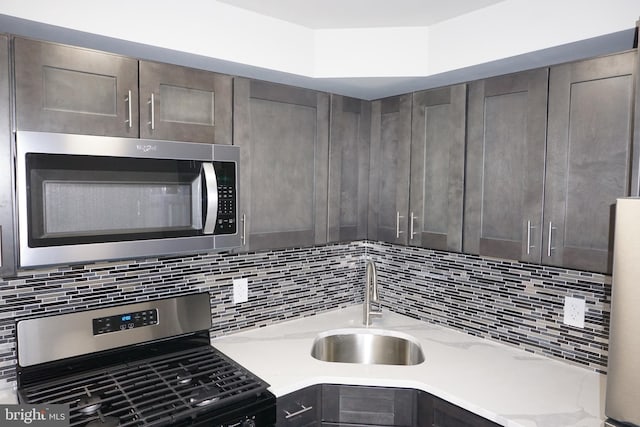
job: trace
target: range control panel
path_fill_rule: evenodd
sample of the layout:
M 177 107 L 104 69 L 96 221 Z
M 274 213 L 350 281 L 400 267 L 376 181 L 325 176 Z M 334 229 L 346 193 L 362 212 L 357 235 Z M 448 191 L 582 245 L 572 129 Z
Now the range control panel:
M 158 323 L 158 310 L 156 309 L 147 310 L 134 312 L 93 319 L 93 335 L 99 335 L 107 333 L 122 331 L 135 328 L 154 325 Z

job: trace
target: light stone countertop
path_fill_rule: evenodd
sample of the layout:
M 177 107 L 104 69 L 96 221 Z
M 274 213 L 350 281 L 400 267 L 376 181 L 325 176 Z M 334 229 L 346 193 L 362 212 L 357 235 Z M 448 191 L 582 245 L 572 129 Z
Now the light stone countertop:
M 467 334 L 385 311 L 382 318 L 375 318 L 370 329 L 387 329 L 411 335 L 421 343 L 426 360 L 423 364 L 412 366 L 374 365 L 324 362 L 311 358 L 310 351 L 316 334 L 329 330 L 344 328 L 362 328 L 362 305 L 342 309 L 217 338 L 211 342 L 214 346 L 270 384 L 270 390 L 278 397 L 310 385 L 325 383 L 414 388 L 425 391 L 504 426 L 511 427 L 602 427 L 604 417 L 604 393 L 606 376 L 592 371 Z
M 0 389 L 0 404 L 16 404 L 18 403 L 17 399 L 16 390 L 12 388 L 9 384 L 6 383 L 2 385 L 5 388 Z

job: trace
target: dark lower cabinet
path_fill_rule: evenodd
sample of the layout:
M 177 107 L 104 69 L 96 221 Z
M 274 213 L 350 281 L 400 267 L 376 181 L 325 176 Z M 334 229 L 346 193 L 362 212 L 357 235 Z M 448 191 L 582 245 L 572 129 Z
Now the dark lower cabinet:
M 277 399 L 277 408 L 276 425 L 279 427 L 296 427 L 319 426 L 321 418 L 321 395 L 322 385 L 314 385 L 288 394 Z
M 418 390 L 417 395 L 417 427 L 497 427 L 500 425 L 495 423 L 429 394 Z
M 393 426 L 416 427 L 498 427 L 499 425 L 436 397 L 428 393 L 411 389 L 363 386 L 323 384 L 308 387 L 278 398 L 277 403 L 277 427 L 301 427 L 312 426 L 325 427 L 348 426 Z
M 323 425 L 346 425 L 405 426 L 409 427 L 414 425 L 415 403 L 415 391 L 410 389 L 356 386 L 328 385 L 323 385 L 322 396 L 322 417 Z

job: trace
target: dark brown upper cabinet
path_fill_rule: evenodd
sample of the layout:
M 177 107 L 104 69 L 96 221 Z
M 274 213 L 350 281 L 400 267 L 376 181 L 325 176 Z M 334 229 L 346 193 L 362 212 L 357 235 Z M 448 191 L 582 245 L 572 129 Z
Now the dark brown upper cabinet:
M 611 271 L 613 212 L 616 198 L 630 195 L 631 177 L 636 51 L 622 53 L 560 65 L 471 83 L 469 94 L 467 161 L 464 228 L 464 250 L 471 253 L 584 270 L 607 273 Z
M 69 46 L 19 38 L 14 38 L 16 88 L 16 125 L 19 130 L 41 131 L 123 137 L 136 137 L 193 142 L 232 144 L 232 77 L 195 69 L 166 64 L 143 61 L 112 54 Z
M 409 184 L 411 133 L 412 95 L 408 94 L 375 101 L 372 103 L 369 205 L 368 235 L 370 239 L 403 244 L 407 244 L 408 240 L 407 216 L 409 207 Z
M 14 38 L 16 101 L 16 125 L 18 130 L 25 130 L 127 137 L 138 137 L 138 61 L 130 58 L 86 49 L 20 38 Z
M 462 250 L 462 234 L 464 179 L 466 105 L 466 84 L 413 93 L 412 120 L 410 183 L 410 206 L 408 216 L 407 236 L 410 245 L 458 252 Z
M 232 144 L 232 77 L 215 73 L 173 65 L 144 61 L 140 61 L 139 67 L 140 79 L 140 138 L 147 138 L 207 143 Z
M 549 83 L 549 102 L 542 263 L 590 271 L 611 272 L 611 267 L 614 209 L 616 199 L 630 195 L 631 145 L 633 135 L 634 83 L 637 52 L 629 52 L 551 67 Z
M 311 90 L 259 81 L 237 78 L 234 82 L 234 144 L 241 148 L 241 167 L 240 182 L 241 208 L 244 220 L 240 227 L 244 237 L 244 249 L 254 250 L 302 246 L 327 243 L 327 194 L 329 142 L 329 94 Z
M 469 104 L 468 108 L 466 182 L 464 218 L 464 251 L 481 255 L 535 262 L 540 262 L 541 246 L 541 228 L 544 184 L 548 70 L 540 69 L 473 82 L 469 86 Z
M 369 146 L 371 127 L 371 102 L 337 95 L 331 95 L 330 133 L 329 148 L 328 229 L 328 238 L 329 242 L 342 241 L 360 240 L 367 238 L 367 224 L 369 177 Z

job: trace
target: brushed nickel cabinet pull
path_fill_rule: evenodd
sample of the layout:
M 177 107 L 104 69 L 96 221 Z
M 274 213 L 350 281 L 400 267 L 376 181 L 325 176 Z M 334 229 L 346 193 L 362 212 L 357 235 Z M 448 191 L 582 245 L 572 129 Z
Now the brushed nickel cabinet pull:
M 553 227 L 551 220 L 549 223 L 548 232 L 548 239 L 547 256 L 551 258 L 551 251 L 556 249 L 556 248 L 552 246 L 552 233 L 556 228 L 557 227 Z
M 128 127 L 132 129 L 132 94 L 131 90 L 128 90 L 128 95 L 125 100 L 127 102 L 128 106 L 128 120 L 125 121 L 125 123 L 128 123 Z
M 152 132 L 154 129 L 155 131 L 155 103 L 154 94 L 152 91 L 148 104 L 150 104 L 150 114 L 151 118 L 150 122 L 147 123 L 150 124 Z
M 413 212 L 411 212 L 410 215 L 410 240 L 413 240 L 414 236 L 418 233 L 414 231 L 414 220 L 417 220 L 418 218 L 416 215 L 415 217 Z
M 397 239 L 400 238 L 400 234 L 402 234 L 405 232 L 400 231 L 400 219 L 404 218 L 405 217 L 401 216 L 399 211 L 397 211 L 396 220 L 396 237 Z
M 313 409 L 313 406 L 305 407 L 305 406 L 301 404 L 301 409 L 295 412 L 291 413 L 286 410 L 284 410 L 285 415 L 285 419 L 289 419 L 309 411 Z
M 531 221 L 527 221 L 527 255 L 529 255 L 532 248 L 535 248 L 535 245 L 531 245 L 531 230 L 536 228 L 536 227 L 531 225 Z
M 247 214 L 243 213 L 241 219 L 242 225 L 241 240 L 241 244 L 244 245 L 246 244 L 246 215 Z

